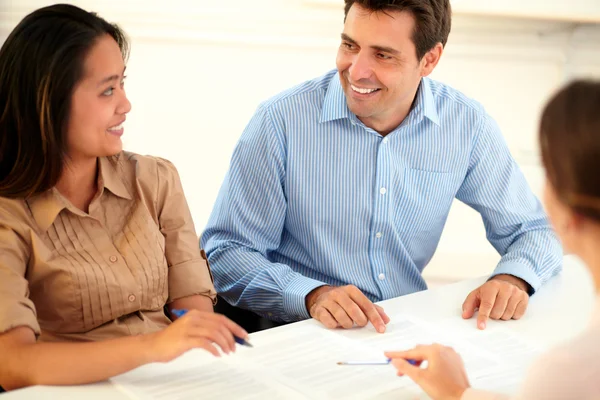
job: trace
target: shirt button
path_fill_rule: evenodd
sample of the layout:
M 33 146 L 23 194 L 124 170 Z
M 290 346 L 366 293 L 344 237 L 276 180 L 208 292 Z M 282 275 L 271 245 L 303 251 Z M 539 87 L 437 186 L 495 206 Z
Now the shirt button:
M 136 296 L 132 294 L 131 293 L 128 297 L 128 299 L 130 302 L 134 302 L 136 300 Z
M 378 276 L 379 280 L 385 280 L 385 275 L 382 273 L 381 272 Z
M 375 236 L 377 237 L 375 238 L 381 238 L 382 237 L 382 233 L 381 232 L 377 232 Z
M 383 187 L 380 189 L 380 193 L 383 195 L 387 193 L 387 189 Z
M 118 258 L 115 256 L 113 255 L 109 257 L 110 262 L 114 263 L 117 262 Z
M 388 142 L 388 138 L 383 138 L 382 143 L 385 144 Z

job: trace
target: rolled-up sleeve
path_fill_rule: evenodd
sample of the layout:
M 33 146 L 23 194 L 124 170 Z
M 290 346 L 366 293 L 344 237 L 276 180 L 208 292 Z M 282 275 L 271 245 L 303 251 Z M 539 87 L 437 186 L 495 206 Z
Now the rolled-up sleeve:
M 29 327 L 35 332 L 36 336 L 40 336 L 40 327 L 37 319 L 35 306 L 29 298 L 29 285 L 26 277 L 27 265 L 30 255 L 30 246 L 26 239 L 25 229 L 19 229 L 23 226 L 9 213 L 5 212 L 0 207 L 0 334 L 16 327 L 25 326 Z
M 167 160 L 157 159 L 158 192 L 157 207 L 159 223 L 161 232 L 165 238 L 165 255 L 169 267 L 168 278 L 169 290 L 168 303 L 180 298 L 195 295 L 203 295 L 211 298 L 214 304 L 216 300 L 216 292 L 214 287 L 209 265 L 204 254 L 199 247 L 198 240 L 191 215 L 181 183 L 179 175 L 174 165 Z

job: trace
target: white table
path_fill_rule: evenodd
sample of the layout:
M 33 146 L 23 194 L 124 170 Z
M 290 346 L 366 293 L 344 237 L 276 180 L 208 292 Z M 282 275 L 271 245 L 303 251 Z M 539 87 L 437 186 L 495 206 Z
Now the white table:
M 595 295 L 592 284 L 587 271 L 581 262 L 572 257 L 566 256 L 563 272 L 549 282 L 531 298 L 529 307 L 525 316 L 520 321 L 492 321 L 487 325 L 491 328 L 496 324 L 501 324 L 526 339 L 532 339 L 546 346 L 551 346 L 570 337 L 585 328 L 594 303 Z M 469 292 L 485 281 L 485 277 L 466 281 L 385 301 L 380 303 L 389 314 L 403 314 L 415 316 L 432 323 L 452 317 L 456 317 L 456 324 L 459 329 L 471 330 L 475 328 L 475 320 L 462 320 L 460 316 L 462 303 Z M 42 399 L 63 399 L 68 398 L 93 400 L 98 399 L 127 400 L 126 396 L 115 388 L 108 382 L 70 387 L 56 387 L 38 386 L 14 391 L 1 395 L 1 400 Z M 292 324 L 253 334 L 252 338 L 275 338 L 279 335 L 289 336 L 296 324 Z M 316 320 L 297 322 L 297 324 L 317 324 Z

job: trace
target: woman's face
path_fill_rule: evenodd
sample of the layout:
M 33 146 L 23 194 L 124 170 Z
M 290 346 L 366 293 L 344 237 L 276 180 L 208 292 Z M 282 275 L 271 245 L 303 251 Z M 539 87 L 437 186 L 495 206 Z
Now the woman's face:
M 118 45 L 112 37 L 106 35 L 99 38 L 85 59 L 83 76 L 74 89 L 67 129 L 67 149 L 70 159 L 94 158 L 118 154 L 122 149 L 121 137 L 124 133 L 123 124 L 131 107 L 124 90 L 124 78 L 125 67 L 122 54 Z

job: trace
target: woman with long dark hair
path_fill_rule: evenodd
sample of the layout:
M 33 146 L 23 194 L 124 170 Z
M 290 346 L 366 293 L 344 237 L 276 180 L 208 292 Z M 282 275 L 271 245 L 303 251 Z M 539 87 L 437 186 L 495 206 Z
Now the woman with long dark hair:
M 246 337 L 248 333 L 225 317 L 213 313 L 212 305 L 216 295 L 204 253 L 198 248 L 198 240 L 177 171 L 169 161 L 122 151 L 123 124 L 131 107 L 124 90 L 127 41 L 122 31 L 98 16 L 71 5 L 55 5 L 36 10 L 18 24 L 0 50 L 0 383 L 6 390 L 31 385 L 79 384 L 103 380 L 149 362 L 166 362 L 193 348 L 204 348 L 218 357 L 217 345 L 225 352 L 235 351 L 235 336 Z M 191 310 L 177 320 L 173 309 Z

